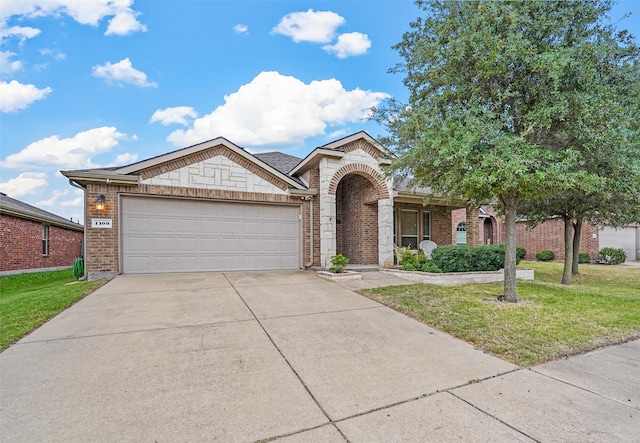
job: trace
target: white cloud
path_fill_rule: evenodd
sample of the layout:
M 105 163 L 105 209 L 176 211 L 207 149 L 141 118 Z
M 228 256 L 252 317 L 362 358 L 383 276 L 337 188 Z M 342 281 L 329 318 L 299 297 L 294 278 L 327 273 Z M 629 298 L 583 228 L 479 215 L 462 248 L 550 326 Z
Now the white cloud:
M 28 38 L 32 38 L 40 34 L 40 30 L 36 28 L 19 26 L 5 27 L 4 22 L 0 16 L 0 41 L 8 37 L 15 37 L 19 38 L 22 42 Z
M 179 106 L 177 107 L 172 107 L 156 110 L 150 119 L 150 123 L 159 122 L 165 126 L 176 123 L 187 126 L 189 124 L 186 117 L 193 118 L 197 118 L 197 113 L 194 108 L 186 106 Z
M 35 206 L 40 207 L 52 207 L 58 205 L 60 198 L 65 196 L 70 192 L 67 190 L 53 190 L 50 199 L 40 201 L 35 204 Z
M 155 83 L 148 81 L 145 73 L 134 68 L 129 58 L 126 58 L 114 64 L 107 62 L 103 65 L 97 65 L 92 68 L 92 75 L 98 78 L 103 78 L 107 83 L 123 85 L 127 83 L 142 87 L 158 87 Z
M 166 139 L 178 146 L 190 145 L 220 136 L 242 145 L 256 146 L 274 144 L 298 144 L 303 142 L 305 138 L 323 134 L 328 126 L 334 127 L 361 120 L 367 117 L 370 109 L 389 97 L 387 93 L 367 91 L 357 89 L 346 91 L 339 80 L 333 79 L 314 81 L 307 84 L 294 77 L 281 75 L 277 72 L 262 72 L 249 83 L 240 87 L 238 91 L 225 97 L 225 103 L 209 114 L 195 120 L 191 128 L 172 132 Z
M 23 19 L 31 19 L 39 17 L 52 16 L 56 17 L 65 14 L 71 17 L 76 21 L 84 25 L 97 26 L 101 20 L 107 17 L 113 17 L 105 34 L 110 35 L 114 34 L 123 35 L 138 31 L 145 31 L 146 27 L 137 21 L 138 12 L 131 10 L 132 0 L 3 0 L 3 4 L 0 14 L 0 35 L 5 36 L 19 35 L 23 38 L 33 36 L 33 31 L 29 31 L 30 28 L 13 27 L 9 28 L 4 27 L 10 17 L 16 17 Z
M 0 191 L 13 198 L 21 197 L 26 195 L 35 194 L 47 186 L 47 174 L 39 172 L 24 172 L 17 177 L 4 182 L 0 183 Z
M 332 41 L 335 36 L 337 27 L 343 25 L 346 21 L 343 17 L 336 13 L 329 11 L 314 11 L 310 9 L 305 12 L 295 12 L 288 14 L 281 19 L 277 26 L 272 29 L 272 34 L 280 34 L 291 37 L 294 42 L 298 42 L 305 41 L 319 43 L 328 43 Z
M 63 60 L 66 58 L 66 54 L 57 50 L 50 49 L 46 48 L 42 49 L 39 50 L 40 54 L 44 56 L 50 57 L 57 61 Z
M 22 69 L 22 63 L 19 61 L 12 61 L 11 58 L 16 54 L 12 52 L 8 51 L 0 51 L 0 74 L 5 74 L 14 72 Z
M 248 28 L 246 25 L 240 24 L 236 24 L 233 28 L 235 32 L 239 34 L 243 34 L 248 33 Z
M 44 98 L 53 91 L 50 87 L 39 89 L 35 86 L 31 84 L 22 84 L 13 79 L 10 83 L 0 81 L 0 111 L 6 113 L 15 111 L 25 109 L 36 101 Z
M 127 8 L 126 9 L 118 13 L 110 20 L 108 28 L 104 35 L 127 35 L 138 31 L 145 32 L 147 30 L 146 26 L 140 23 L 136 18 L 137 13 L 134 13 L 131 9 Z
M 138 154 L 126 153 L 122 154 L 117 155 L 115 161 L 107 166 L 121 166 L 129 164 L 136 162 L 138 158 Z
M 329 53 L 335 53 L 337 57 L 343 59 L 351 56 L 364 55 L 371 46 L 371 42 L 366 34 L 364 34 L 357 32 L 352 32 L 339 35 L 338 40 L 335 44 L 323 46 L 322 48 Z
M 9 155 L 4 161 L 0 161 L 0 167 L 9 168 L 49 168 L 53 167 L 67 169 L 73 169 L 94 168 L 99 166 L 92 162 L 92 157 L 98 154 L 110 151 L 125 134 L 120 133 L 113 127 L 101 127 L 78 133 L 74 137 L 61 139 L 56 135 L 39 140 L 29 145 L 19 152 Z

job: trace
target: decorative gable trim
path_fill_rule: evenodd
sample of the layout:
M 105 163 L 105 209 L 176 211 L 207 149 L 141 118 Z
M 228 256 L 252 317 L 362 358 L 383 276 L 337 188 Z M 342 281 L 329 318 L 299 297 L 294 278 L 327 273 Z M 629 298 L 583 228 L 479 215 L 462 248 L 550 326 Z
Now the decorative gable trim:
M 224 138 L 220 137 L 215 139 L 175 151 L 123 167 L 117 170 L 117 174 L 140 174 L 142 179 L 146 179 L 205 160 L 217 155 L 222 155 L 272 184 L 284 190 L 289 188 L 304 189 L 304 186 L 253 156 Z

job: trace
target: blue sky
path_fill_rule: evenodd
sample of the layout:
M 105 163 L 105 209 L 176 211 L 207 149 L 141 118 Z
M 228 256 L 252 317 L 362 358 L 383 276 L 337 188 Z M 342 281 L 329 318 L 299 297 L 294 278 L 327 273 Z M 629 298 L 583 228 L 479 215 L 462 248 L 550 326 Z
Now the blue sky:
M 82 192 L 70 186 L 59 171 L 129 164 L 221 135 L 252 152 L 282 151 L 302 158 L 315 147 L 364 129 L 376 138 L 384 130 L 366 119 L 370 108 L 388 97 L 407 98 L 401 75 L 387 74 L 387 70 L 401 60 L 391 46 L 399 41 L 421 11 L 410 0 L 272 1 L 228 0 L 2 0 L 0 11 L 0 192 L 73 220 L 83 220 Z M 619 25 L 640 37 L 640 0 L 621 0 L 611 14 L 615 22 L 629 11 L 633 13 Z

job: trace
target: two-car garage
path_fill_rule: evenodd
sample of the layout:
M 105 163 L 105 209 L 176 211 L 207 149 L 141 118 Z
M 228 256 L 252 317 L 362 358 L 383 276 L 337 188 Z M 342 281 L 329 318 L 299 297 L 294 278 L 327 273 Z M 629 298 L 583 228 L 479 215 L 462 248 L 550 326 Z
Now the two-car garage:
M 155 273 L 284 269 L 299 269 L 301 264 L 300 206 L 258 203 L 252 203 L 154 197 L 126 196 L 121 197 L 120 211 L 121 235 L 121 268 L 124 273 Z

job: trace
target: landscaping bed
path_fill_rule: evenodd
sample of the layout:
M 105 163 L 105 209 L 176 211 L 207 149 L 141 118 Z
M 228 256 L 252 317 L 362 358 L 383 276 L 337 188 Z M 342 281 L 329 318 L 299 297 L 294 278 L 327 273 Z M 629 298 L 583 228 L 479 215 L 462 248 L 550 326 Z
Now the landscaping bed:
M 444 286 L 452 286 L 464 284 L 479 284 L 500 282 L 504 282 L 504 270 L 492 271 L 460 272 L 438 273 L 433 273 L 418 271 L 406 271 L 398 269 L 381 269 L 380 272 L 388 274 L 411 281 L 428 284 Z M 517 269 L 516 274 L 517 279 L 526 280 L 534 280 L 534 269 Z

